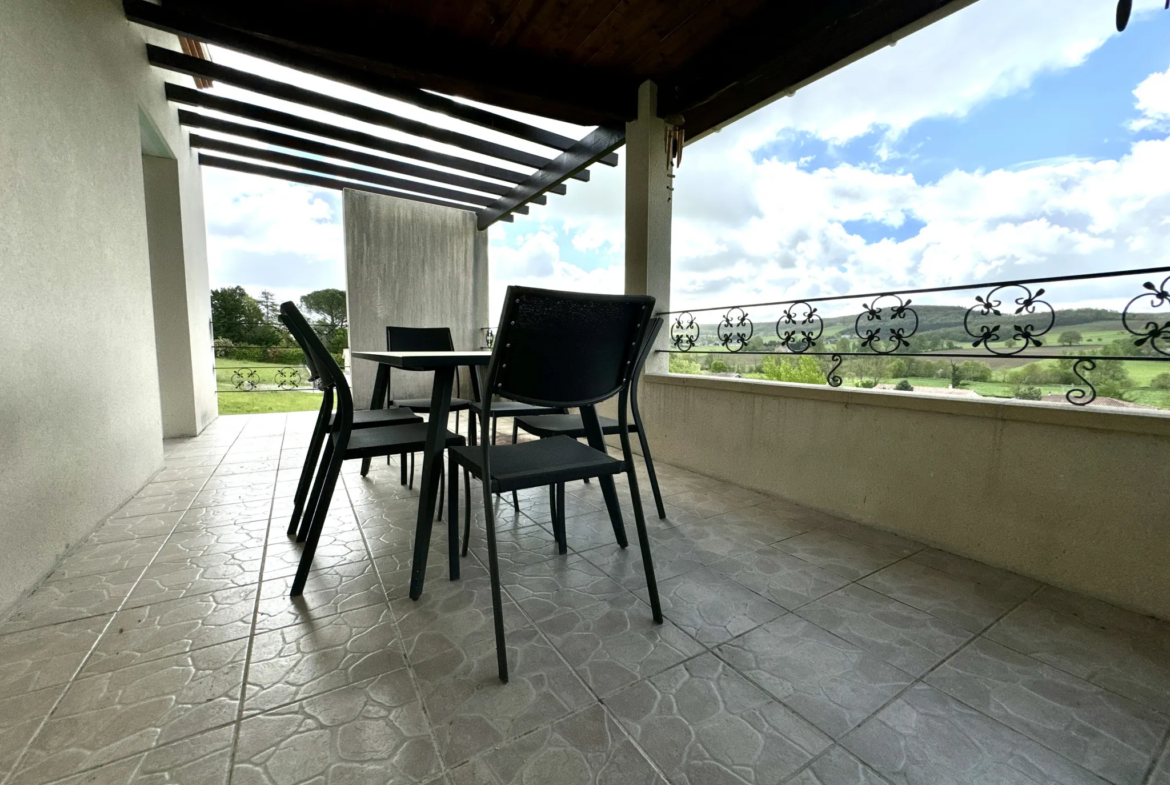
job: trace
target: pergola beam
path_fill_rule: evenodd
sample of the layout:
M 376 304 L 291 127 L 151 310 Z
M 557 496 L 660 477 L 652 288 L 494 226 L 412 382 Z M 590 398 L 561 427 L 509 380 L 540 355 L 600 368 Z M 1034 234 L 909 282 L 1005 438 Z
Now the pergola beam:
M 208 109 L 277 127 L 359 146 L 411 159 L 512 183 L 523 182 L 525 173 L 451 155 L 355 130 L 318 121 L 281 111 L 203 92 L 167 82 L 165 89 L 168 100 L 180 104 Z
M 127 19 L 136 23 L 219 46 L 342 83 L 537 144 L 563 151 L 573 146 L 577 140 L 496 113 L 420 89 L 413 85 L 348 65 L 223 25 L 214 23 L 143 0 L 124 0 L 123 6 Z M 599 160 L 604 164 L 617 165 L 617 156 L 610 156 Z
M 489 196 L 446 188 L 423 182 L 404 179 L 366 170 L 341 165 L 306 157 L 238 144 L 224 140 L 192 135 L 190 143 L 193 148 L 223 153 L 305 170 L 313 173 L 366 182 L 383 187 L 414 192 L 425 195 L 478 205 L 488 205 L 494 200 Z
M 510 187 L 501 183 L 468 177 L 370 153 L 336 146 L 308 138 L 286 134 L 268 129 L 239 123 L 187 110 L 179 110 L 178 117 L 180 124 L 189 128 L 197 128 L 260 142 L 267 145 L 356 164 L 375 169 L 499 196 L 510 192 Z M 197 141 L 207 137 L 192 136 L 191 145 L 197 147 Z
M 533 168 L 541 168 L 549 163 L 548 158 L 419 121 L 406 118 L 358 103 L 342 99 L 197 58 L 169 49 L 153 45 L 147 45 L 148 60 L 152 65 L 200 79 L 209 80 L 243 89 L 261 95 L 287 101 L 451 146 Z
M 257 175 L 334 190 L 350 189 L 469 211 L 475 209 L 472 205 L 450 202 L 410 193 L 387 189 L 299 172 L 208 155 L 200 154 L 199 163 L 204 166 Z
M 484 230 L 493 223 L 504 218 L 536 197 L 620 146 L 625 143 L 625 127 L 617 125 L 602 125 L 582 139 L 572 148 L 556 158 L 546 167 L 534 173 L 492 204 L 477 211 L 479 229 Z

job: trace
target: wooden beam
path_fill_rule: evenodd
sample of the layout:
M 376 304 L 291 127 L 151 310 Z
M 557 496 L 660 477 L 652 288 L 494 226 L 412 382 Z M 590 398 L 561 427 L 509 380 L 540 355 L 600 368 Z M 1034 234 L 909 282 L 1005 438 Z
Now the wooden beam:
M 268 39 L 255 36 L 142 0 L 123 0 L 124 11 L 130 21 L 216 45 L 339 82 L 473 124 L 561 151 L 569 149 L 577 140 L 496 113 L 420 89 L 416 86 L 291 47 Z M 613 156 L 601 160 L 605 165 L 617 165 L 617 157 Z
M 377 169 L 486 193 L 500 195 L 508 193 L 512 187 L 498 182 L 473 178 L 378 155 L 332 145 L 303 137 L 290 135 L 264 128 L 239 123 L 186 110 L 180 110 L 177 116 L 181 125 L 191 128 L 199 128 L 264 143 L 269 145 L 348 162 Z M 563 185 L 560 193 L 565 193 Z
M 212 80 L 273 98 L 291 102 L 455 147 L 483 155 L 538 169 L 550 163 L 548 158 L 426 123 L 401 117 L 381 110 L 203 60 L 166 48 L 148 44 L 147 51 L 148 61 L 153 65 L 200 79 Z
M 208 109 L 270 125 L 377 150 L 394 155 L 517 184 L 525 179 L 525 173 L 459 157 L 355 130 L 318 121 L 281 111 L 203 92 L 168 82 L 165 87 L 167 99 L 176 103 Z
M 199 163 L 204 166 L 257 175 L 333 190 L 350 189 L 464 210 L 475 209 L 470 205 L 453 203 L 405 192 L 396 191 L 350 182 L 230 159 L 200 154 Z
M 556 158 L 550 165 L 532 175 L 494 203 L 477 211 L 479 229 L 484 229 L 566 178 L 622 145 L 625 140 L 625 125 L 602 125 L 582 139 L 572 148 Z
M 436 186 L 429 183 L 404 179 L 366 170 L 336 164 L 309 157 L 294 155 L 193 134 L 188 142 L 192 148 L 230 154 L 346 179 L 356 180 L 394 189 L 410 191 L 440 198 L 480 205 L 487 205 L 494 201 L 490 196 Z

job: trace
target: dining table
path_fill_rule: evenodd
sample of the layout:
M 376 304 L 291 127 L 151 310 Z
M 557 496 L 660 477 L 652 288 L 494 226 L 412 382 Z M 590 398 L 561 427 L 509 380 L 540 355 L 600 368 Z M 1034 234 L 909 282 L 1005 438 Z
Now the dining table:
M 371 410 L 385 408 L 391 368 L 434 372 L 422 471 L 409 594 L 412 600 L 418 600 L 422 593 L 432 528 L 435 515 L 445 442 L 444 434 L 447 426 L 455 374 L 460 367 L 487 366 L 491 357 L 491 351 L 351 351 L 351 359 L 375 362 L 378 366 L 370 406 Z M 458 562 L 456 558 L 451 565 L 451 580 L 458 578 Z M 362 464 L 362 475 L 368 473 L 371 458 L 364 458 Z

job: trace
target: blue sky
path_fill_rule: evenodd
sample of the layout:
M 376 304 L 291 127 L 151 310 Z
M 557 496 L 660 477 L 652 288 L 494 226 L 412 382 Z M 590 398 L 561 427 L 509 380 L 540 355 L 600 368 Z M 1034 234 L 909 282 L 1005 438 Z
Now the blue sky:
M 752 114 L 720 132 L 689 146 L 675 184 L 673 307 L 688 307 L 1143 266 L 1170 263 L 1170 17 L 1159 0 L 1138 0 L 1129 30 L 1119 36 L 1112 28 L 1112 3 L 1095 0 L 981 0 L 972 6 Z M 333 192 L 206 170 L 213 285 L 234 283 L 292 294 L 325 285 L 344 286 L 339 200 Z M 597 167 L 589 184 L 569 183 L 569 194 L 491 231 L 493 303 L 508 282 L 616 292 L 622 286 L 623 168 Z M 1078 301 L 1123 295 L 1094 288 L 1068 292 Z

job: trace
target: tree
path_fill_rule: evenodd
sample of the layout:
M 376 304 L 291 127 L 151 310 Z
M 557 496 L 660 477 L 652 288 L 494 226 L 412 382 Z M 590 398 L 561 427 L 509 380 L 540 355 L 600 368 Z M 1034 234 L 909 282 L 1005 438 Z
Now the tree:
M 347 309 L 346 294 L 344 290 L 334 289 L 323 289 L 311 292 L 301 297 L 300 302 L 302 308 L 320 318 L 319 324 L 331 335 L 337 329 L 347 327 Z
M 1062 345 L 1070 346 L 1082 343 L 1083 342 L 1083 338 L 1082 334 L 1075 330 L 1070 330 L 1062 332 L 1059 336 L 1058 341 Z
M 673 353 L 669 355 L 669 365 L 668 372 L 674 374 L 697 375 L 701 373 L 701 367 L 698 362 L 692 361 L 681 355 Z
M 265 318 L 268 323 L 276 323 L 279 311 L 279 307 L 272 292 L 264 289 L 258 302 Z
M 720 359 L 715 359 L 710 366 L 710 371 L 713 373 L 723 373 L 728 372 L 729 368 L 728 364 L 724 361 Z
M 1150 385 L 1153 389 L 1160 390 L 1170 390 L 1170 373 L 1162 373 L 1152 378 Z
M 214 338 L 227 338 L 235 344 L 255 344 L 258 328 L 264 321 L 264 314 L 259 304 L 240 286 L 217 289 L 211 292 L 211 304 Z

